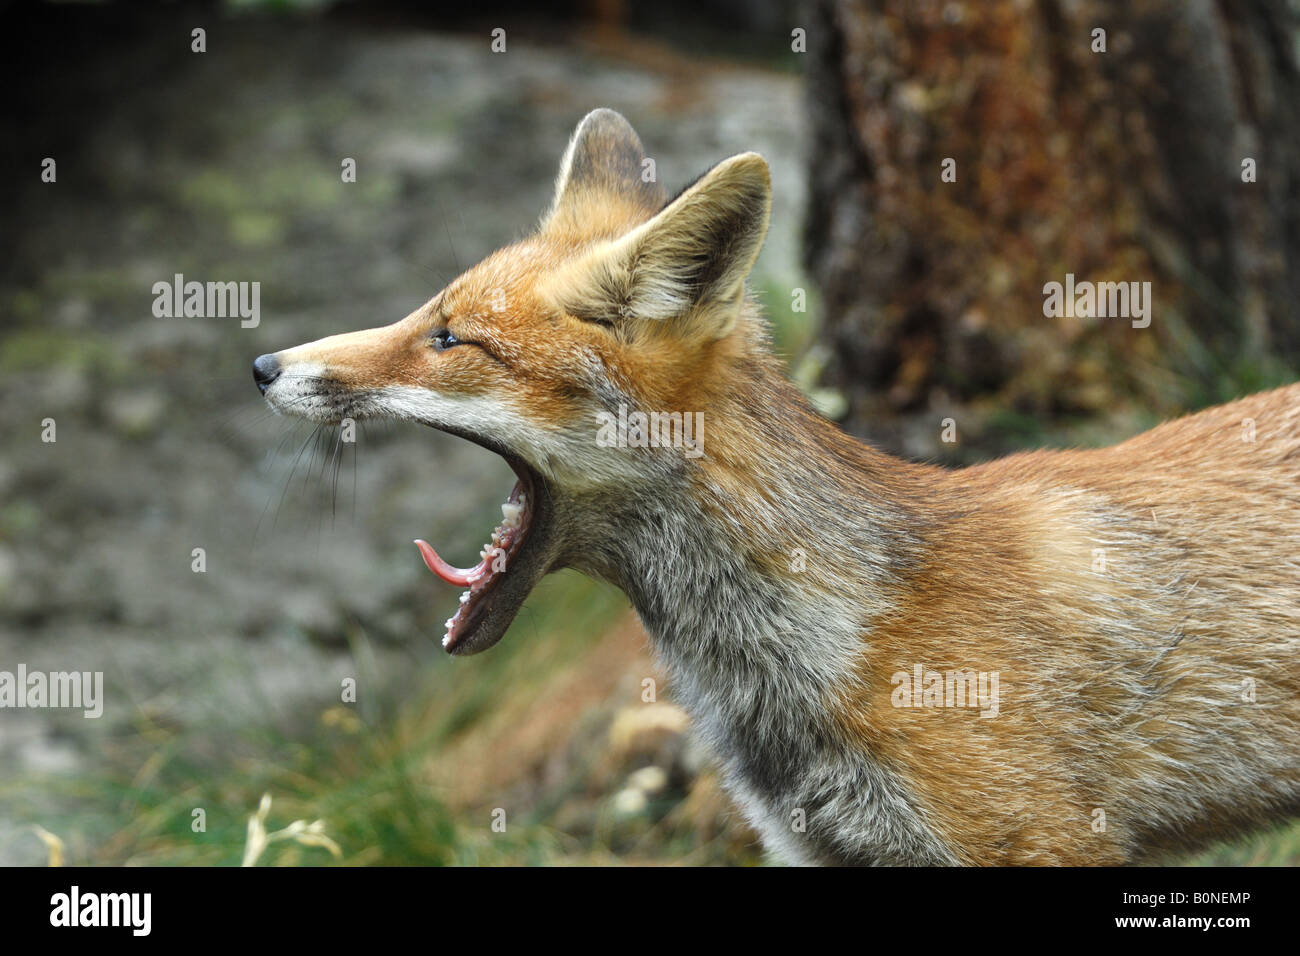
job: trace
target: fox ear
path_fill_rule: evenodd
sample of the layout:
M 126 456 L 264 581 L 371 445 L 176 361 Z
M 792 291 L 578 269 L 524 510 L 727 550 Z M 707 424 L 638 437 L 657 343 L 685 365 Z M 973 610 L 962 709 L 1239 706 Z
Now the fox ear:
M 626 320 L 660 320 L 713 339 L 726 336 L 734 326 L 744 294 L 744 283 L 756 259 L 767 231 L 771 201 L 770 173 L 763 157 L 751 152 L 731 157 L 708 171 L 651 219 L 609 245 L 594 250 L 567 279 L 566 307 L 572 314 L 616 322 Z
M 579 228 L 587 221 L 608 221 L 610 201 L 620 199 L 644 210 L 642 218 L 659 210 L 666 199 L 662 187 L 653 177 L 646 181 L 646 159 L 641 141 L 630 123 L 617 111 L 601 108 L 591 112 L 578 124 L 561 161 L 551 208 L 543 218 L 545 223 Z

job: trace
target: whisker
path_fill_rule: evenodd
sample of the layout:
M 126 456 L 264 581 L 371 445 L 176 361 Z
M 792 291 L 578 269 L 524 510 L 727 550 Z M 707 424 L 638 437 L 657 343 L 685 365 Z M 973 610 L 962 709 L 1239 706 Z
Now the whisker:
M 303 454 L 315 438 L 319 435 L 322 425 L 316 425 L 301 446 L 295 456 L 288 476 L 281 493 L 272 522 L 272 532 L 278 525 L 278 517 L 286 496 Z
M 456 270 L 458 274 L 463 271 L 454 247 L 454 243 L 448 225 L 445 208 L 440 201 L 435 198 L 435 202 L 439 210 L 439 214 L 443 224 L 446 237 Z
M 279 441 L 266 457 L 268 470 L 273 470 L 275 462 L 279 457 L 286 443 L 298 433 L 301 423 L 297 421 L 291 421 L 286 428 Z M 267 497 L 254 528 L 251 547 L 255 547 L 260 530 L 270 506 L 273 495 L 273 491 Z

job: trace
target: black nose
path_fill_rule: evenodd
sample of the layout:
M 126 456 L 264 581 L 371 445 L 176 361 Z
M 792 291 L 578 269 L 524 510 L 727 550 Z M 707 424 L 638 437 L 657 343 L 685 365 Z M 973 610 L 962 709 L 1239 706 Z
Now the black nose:
M 277 358 L 271 354 L 263 354 L 256 359 L 253 364 L 253 377 L 260 391 L 265 393 L 270 384 L 278 378 L 281 372 L 281 367 Z

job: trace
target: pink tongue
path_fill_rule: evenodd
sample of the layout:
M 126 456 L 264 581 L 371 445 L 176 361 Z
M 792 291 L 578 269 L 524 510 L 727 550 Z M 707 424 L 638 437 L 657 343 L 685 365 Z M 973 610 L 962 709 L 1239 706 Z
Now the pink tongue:
M 460 569 L 446 563 L 427 542 L 419 539 L 414 541 L 428 569 L 444 581 L 460 587 L 467 587 L 483 576 L 488 571 L 488 559 L 484 559 L 477 565 L 469 569 Z

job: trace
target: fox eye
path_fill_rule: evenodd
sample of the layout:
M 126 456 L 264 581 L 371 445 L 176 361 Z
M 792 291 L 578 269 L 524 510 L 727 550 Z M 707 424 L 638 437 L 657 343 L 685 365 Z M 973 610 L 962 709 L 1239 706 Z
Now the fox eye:
M 432 342 L 433 346 L 436 351 L 442 351 L 452 347 L 461 343 L 448 329 L 444 328 L 435 333 L 432 338 Z

